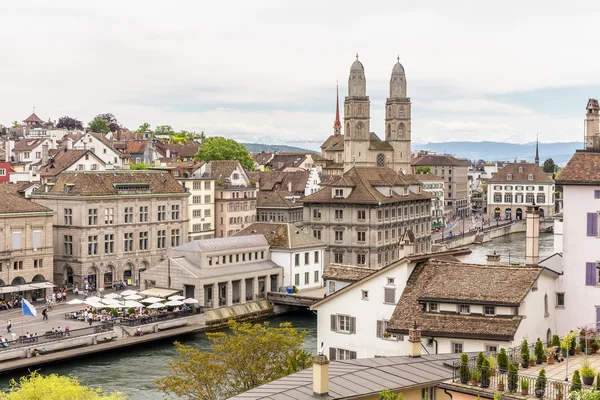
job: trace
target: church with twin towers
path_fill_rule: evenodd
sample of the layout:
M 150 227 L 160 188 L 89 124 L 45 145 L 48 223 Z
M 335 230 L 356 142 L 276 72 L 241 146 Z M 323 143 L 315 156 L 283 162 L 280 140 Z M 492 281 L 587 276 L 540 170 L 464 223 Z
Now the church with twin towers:
M 411 155 L 411 104 L 410 99 L 407 95 L 407 82 L 404 68 L 398 60 L 392 69 L 389 88 L 389 96 L 386 101 L 385 110 L 385 131 L 382 139 L 370 129 L 370 116 L 371 112 L 370 101 L 366 88 L 365 68 L 357 56 L 351 67 L 348 82 L 348 93 L 345 98 L 343 108 L 344 115 L 343 126 L 340 120 L 339 103 L 339 94 L 336 105 L 336 116 L 333 129 L 333 134 L 321 145 L 322 155 L 333 162 L 339 168 L 328 168 L 330 173 L 342 173 L 356 166 L 368 166 L 389 167 L 398 172 L 411 173 L 410 163 Z

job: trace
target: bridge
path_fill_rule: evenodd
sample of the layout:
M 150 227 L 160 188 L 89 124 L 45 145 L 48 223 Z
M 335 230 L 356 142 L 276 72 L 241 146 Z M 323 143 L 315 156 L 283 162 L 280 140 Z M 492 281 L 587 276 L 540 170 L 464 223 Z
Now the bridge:
M 294 306 L 305 307 L 309 307 L 318 301 L 322 299 L 322 298 L 303 296 L 295 294 L 291 294 L 278 292 L 267 292 L 267 299 L 273 304 Z

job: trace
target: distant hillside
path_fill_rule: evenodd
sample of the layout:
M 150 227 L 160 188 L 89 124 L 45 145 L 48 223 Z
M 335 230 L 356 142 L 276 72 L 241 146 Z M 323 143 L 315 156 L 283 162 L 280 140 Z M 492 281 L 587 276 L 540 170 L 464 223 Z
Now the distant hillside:
M 252 143 L 242 143 L 247 149 L 251 153 L 258 153 L 263 151 L 266 152 L 314 152 L 314 151 L 292 146 L 282 145 L 272 145 Z
M 525 160 L 533 162 L 535 155 L 535 143 L 517 144 L 498 142 L 442 142 L 440 143 L 431 143 L 421 144 L 413 143 L 412 148 L 413 151 L 422 150 L 430 150 L 442 153 L 454 154 L 459 158 L 465 158 L 471 160 L 477 160 L 482 159 L 486 161 L 513 161 L 517 156 L 519 160 Z M 546 158 L 552 158 L 557 165 L 564 166 L 575 152 L 575 150 L 583 148 L 582 142 L 561 142 L 557 143 L 539 143 L 539 149 L 540 165 Z

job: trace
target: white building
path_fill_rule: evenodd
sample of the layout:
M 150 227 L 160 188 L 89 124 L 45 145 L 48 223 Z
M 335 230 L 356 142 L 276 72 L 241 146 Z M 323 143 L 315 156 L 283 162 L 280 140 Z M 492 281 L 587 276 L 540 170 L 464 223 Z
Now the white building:
M 322 287 L 322 279 L 324 267 L 324 252 L 326 244 L 288 223 L 271 223 L 255 222 L 234 235 L 236 236 L 263 235 L 271 245 L 271 260 L 283 268 L 283 286 L 290 287 L 295 286 L 299 291 Z
M 444 178 L 438 176 L 433 174 L 418 174 L 413 176 L 421 182 L 423 191 L 431 194 L 435 197 L 431 199 L 431 221 L 432 225 L 439 225 L 444 223 L 445 212 L 444 201 Z
M 114 148 L 109 139 L 107 139 L 105 135 L 101 133 L 87 132 L 83 136 L 73 143 L 72 147 L 76 149 L 89 149 L 105 162 L 107 166 L 114 166 L 119 168 L 123 168 L 123 158 L 121 153 Z
M 189 227 L 188 238 L 189 241 L 201 239 L 212 238 L 215 236 L 215 226 L 214 222 L 215 214 L 215 181 L 211 176 L 209 164 L 195 164 L 194 169 L 191 173 L 176 177 L 177 181 L 185 187 L 190 193 L 188 200 Z

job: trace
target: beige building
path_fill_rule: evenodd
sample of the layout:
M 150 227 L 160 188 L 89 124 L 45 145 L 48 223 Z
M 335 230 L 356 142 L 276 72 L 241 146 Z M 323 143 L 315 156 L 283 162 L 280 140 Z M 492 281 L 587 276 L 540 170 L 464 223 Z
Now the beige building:
M 417 174 L 413 177 L 421 182 L 423 191 L 430 193 L 433 197 L 431 201 L 432 202 L 431 207 L 432 227 L 443 226 L 445 217 L 444 210 L 445 212 L 444 192 L 445 182 L 442 177 L 432 174 Z
M 454 157 L 446 155 L 437 155 L 423 154 L 411 160 L 411 163 L 414 175 L 419 167 L 430 167 L 430 173 L 441 177 L 444 181 L 444 198 L 446 211 L 450 214 L 455 216 L 464 217 L 470 215 L 470 211 L 468 189 L 469 185 L 468 178 L 468 173 L 469 163 L 466 161 L 459 160 Z
M 259 191 L 257 199 L 257 221 L 264 222 L 280 222 L 302 224 L 303 216 L 303 206 L 301 202 L 296 201 L 298 197 L 289 192 L 279 191 Z
M 256 221 L 256 203 L 257 189 L 255 183 L 250 180 L 244 169 L 238 161 L 212 161 L 208 163 L 212 176 L 215 181 L 215 235 L 218 237 L 228 237 L 245 228 L 245 226 Z
M 189 222 L 188 241 L 215 237 L 215 227 L 214 223 L 215 213 L 215 181 L 212 177 L 210 166 L 209 164 L 197 164 L 190 172 L 176 178 L 179 183 L 190 193 L 188 200 L 188 216 Z
M 22 285 L 32 282 L 53 281 L 53 248 L 52 225 L 53 211 L 50 209 L 26 199 L 16 193 L 16 185 L 8 184 L 2 184 L 0 190 L 0 286 L 11 285 Z M 39 293 L 38 298 L 43 294 Z
M 403 244 L 407 238 L 413 244 L 416 254 L 430 251 L 431 225 L 430 209 L 432 196 L 422 190 L 420 182 L 411 177 L 396 173 L 393 169 L 382 167 L 355 167 L 320 191 L 303 199 L 305 229 L 315 237 L 328 245 L 325 255 L 325 265 L 331 263 L 363 266 L 376 269 L 383 267 L 399 259 Z
M 185 242 L 188 230 L 188 193 L 168 172 L 142 171 L 124 171 L 80 172 L 62 172 L 32 196 L 32 200 L 55 211 L 53 232 L 55 275 L 56 283 L 76 284 L 83 290 L 85 281 L 99 289 L 110 286 L 114 280 L 125 280 L 137 285 L 140 271 L 146 269 L 165 256 L 168 248 L 178 246 Z

